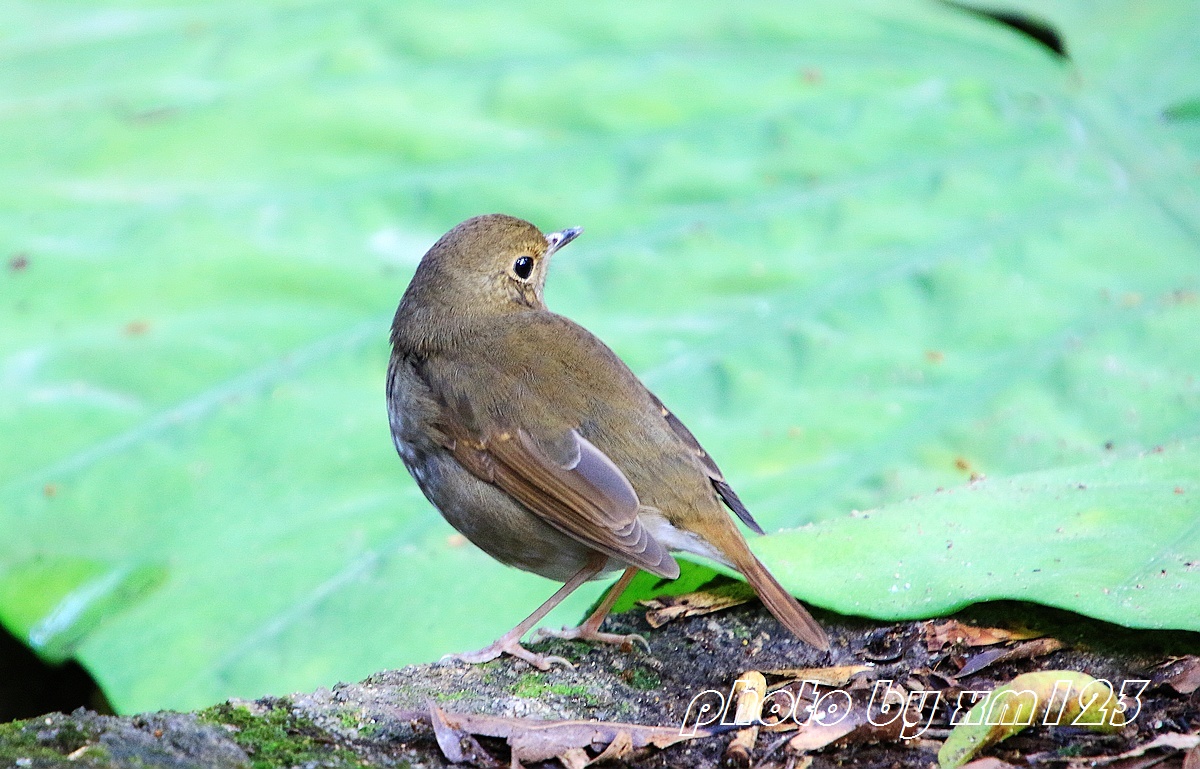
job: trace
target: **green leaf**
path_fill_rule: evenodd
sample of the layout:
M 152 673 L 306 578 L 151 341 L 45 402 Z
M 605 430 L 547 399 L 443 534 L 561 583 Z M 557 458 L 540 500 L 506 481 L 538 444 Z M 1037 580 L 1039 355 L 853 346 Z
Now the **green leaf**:
M 1166 119 L 1179 121 L 1184 120 L 1200 120 L 1200 98 L 1189 99 L 1170 105 L 1164 109 L 1163 114 Z
M 1074 671 L 1039 671 L 1035 673 L 1024 673 L 989 692 L 966 714 L 960 709 L 971 702 L 960 696 L 958 707 L 950 718 L 954 727 L 937 753 L 937 765 L 943 769 L 955 769 L 968 762 L 986 747 L 1007 739 L 1031 726 L 1064 726 L 1089 729 L 1093 732 L 1120 732 L 1141 708 L 1138 696 L 1149 681 L 1127 681 L 1134 686 L 1134 696 L 1123 703 L 1108 681 Z M 1126 693 L 1127 686 L 1123 682 L 1120 693 Z M 977 695 L 969 691 L 963 695 Z
M 307 689 L 485 644 L 531 611 L 555 585 L 499 566 L 455 538 L 406 477 L 389 441 L 382 395 L 389 318 L 419 256 L 439 234 L 467 216 L 501 209 L 551 229 L 580 223 L 588 232 L 556 261 L 547 301 L 608 341 L 699 436 L 760 522 L 770 528 L 832 519 L 966 481 L 1100 461 L 1199 433 L 1200 228 L 1195 121 L 1161 119 L 1199 91 L 1193 3 L 1111 3 L 1092 21 L 1087 3 L 1037 3 L 1037 14 L 1058 27 L 1073 58 L 1066 63 L 1011 29 L 949 5 L 871 0 L 738 6 L 599 2 L 553 8 L 543 3 L 170 3 L 117 0 L 105 5 L 10 3 L 0 50 L 0 435 L 0 622 L 38 648 L 34 628 L 57 628 L 42 653 L 82 661 L 124 712 Z M 600 588 L 590 586 L 551 620 L 574 621 Z
M 1200 630 L 1200 442 L 1194 441 L 1136 457 L 986 480 L 918 497 L 885 508 L 756 539 L 753 547 L 787 588 L 819 605 L 844 613 L 894 620 L 938 616 L 978 601 L 1017 599 L 1059 607 L 1130 627 Z
M 1065 726 L 1109 733 L 1118 731 L 1132 720 L 1140 706 L 1138 689 L 1129 703 L 1122 703 L 1108 681 L 1070 670 L 1045 670 L 1019 675 L 987 694 L 965 714 L 960 708 L 971 702 L 961 697 L 951 720 L 954 727 L 937 753 L 940 769 L 954 769 L 965 764 L 986 747 L 1007 739 L 1031 726 Z M 1148 681 L 1129 681 L 1144 688 Z M 1123 682 L 1120 694 L 1125 694 L 1127 687 Z M 968 696 L 976 692 L 962 692 Z M 1131 714 L 1129 707 L 1137 708 Z

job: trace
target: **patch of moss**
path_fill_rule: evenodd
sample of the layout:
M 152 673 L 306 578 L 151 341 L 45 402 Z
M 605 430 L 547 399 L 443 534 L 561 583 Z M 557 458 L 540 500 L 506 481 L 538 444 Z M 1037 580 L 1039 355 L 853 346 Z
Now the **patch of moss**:
M 580 697 L 589 704 L 597 704 L 597 698 L 590 692 L 586 686 L 580 685 L 552 685 L 546 688 L 549 693 L 565 696 L 574 697 Z
M 549 684 L 544 681 L 542 674 L 530 673 L 521 677 L 512 688 L 512 692 L 517 696 L 525 698 L 535 698 L 550 694 L 584 699 L 591 703 L 594 699 L 586 686 L 578 684 Z
M 728 624 L 734 637 L 740 640 L 742 640 L 744 645 L 747 644 L 752 635 L 751 629 L 740 622 L 735 621 Z
M 0 763 L 7 765 L 13 765 L 16 759 L 22 758 L 41 759 L 61 759 L 62 753 L 44 745 L 36 738 L 37 728 L 29 728 L 29 722 L 20 721 L 0 725 Z
M 200 720 L 217 725 L 234 727 L 229 737 L 247 753 L 255 769 L 272 769 L 276 767 L 319 763 L 324 766 L 359 766 L 359 761 L 352 751 L 337 747 L 329 735 L 309 720 L 293 715 L 289 702 L 281 701 L 277 706 L 260 716 L 254 714 L 244 707 L 224 704 L 197 713 Z
M 352 710 L 343 710 L 338 712 L 337 717 L 339 722 L 344 729 L 357 731 L 358 735 L 362 737 L 369 737 L 380 729 L 380 725 L 373 720 L 364 720 L 362 711 L 358 709 Z M 460 697 L 459 693 L 455 693 L 454 699 Z
M 357 730 L 360 722 L 358 711 L 354 710 L 344 710 L 337 713 L 338 720 L 342 727 L 348 730 Z
M 34 764 L 49 762 L 60 763 L 64 756 L 72 754 L 87 745 L 87 749 L 73 758 L 73 764 L 82 767 L 109 766 L 111 757 L 102 746 L 88 743 L 95 737 L 71 721 L 61 721 L 48 725 L 43 718 L 0 724 L 0 766 L 15 766 L 18 759 L 28 759 Z
M 512 693 L 521 697 L 535 697 L 543 693 L 547 687 L 543 680 L 544 676 L 539 673 L 529 673 L 520 677 L 511 689 Z
M 661 676 L 656 672 L 648 668 L 640 666 L 635 666 L 625 670 L 620 674 L 620 678 L 633 688 L 645 691 L 661 688 L 662 682 Z

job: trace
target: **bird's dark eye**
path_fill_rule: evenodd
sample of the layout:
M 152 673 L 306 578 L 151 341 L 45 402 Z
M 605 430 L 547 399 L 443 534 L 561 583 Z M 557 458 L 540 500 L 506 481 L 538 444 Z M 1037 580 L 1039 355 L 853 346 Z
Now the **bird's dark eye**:
M 531 256 L 521 256 L 516 259 L 513 265 L 513 271 L 516 276 L 523 280 L 527 279 L 533 271 L 534 261 Z

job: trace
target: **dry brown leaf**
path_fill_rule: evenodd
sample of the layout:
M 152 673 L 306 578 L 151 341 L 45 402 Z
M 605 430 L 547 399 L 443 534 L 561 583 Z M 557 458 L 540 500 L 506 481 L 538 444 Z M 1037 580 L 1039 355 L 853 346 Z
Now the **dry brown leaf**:
M 1042 633 L 1027 629 L 1010 630 L 999 628 L 984 628 L 963 624 L 953 619 L 942 622 L 930 622 L 925 624 L 925 634 L 927 650 L 933 652 L 952 644 L 957 644 L 972 647 L 992 645 L 1009 641 L 1026 640 L 1042 637 Z
M 848 683 L 855 675 L 876 669 L 872 666 L 860 665 L 824 667 L 816 668 L 787 668 L 773 669 L 762 671 L 768 675 L 778 676 L 797 681 L 811 681 L 830 686 L 842 686 Z
M 587 752 L 581 748 L 573 748 L 556 757 L 565 769 L 586 769 L 587 766 L 592 763 L 592 759 L 588 756 Z
M 961 769 L 1015 769 L 1014 765 L 994 757 L 985 757 L 971 762 L 963 766 Z
M 725 757 L 731 763 L 737 766 L 749 766 L 751 754 L 758 737 L 759 730 L 757 725 L 762 717 L 762 708 L 767 688 L 765 678 L 759 671 L 748 671 L 737 680 L 743 685 L 737 703 L 734 723 L 748 723 L 755 724 L 737 732 L 725 750 Z
M 752 600 L 755 596 L 754 590 L 744 583 L 736 583 L 711 589 L 674 596 L 662 596 L 638 602 L 647 607 L 646 620 L 655 629 L 669 622 L 684 617 L 704 615 L 742 604 Z
M 606 761 L 622 761 L 632 755 L 633 751 L 633 743 L 630 734 L 625 731 L 621 731 L 617 735 L 602 752 L 588 763 L 602 763 Z
M 511 748 L 513 760 L 535 762 L 568 755 L 568 762 L 578 757 L 577 749 L 607 750 L 617 743 L 614 754 L 627 755 L 631 750 L 647 747 L 665 748 L 676 743 L 713 734 L 708 730 L 699 728 L 684 734 L 679 727 L 659 727 L 616 722 L 586 721 L 550 721 L 467 714 L 448 714 L 430 702 L 429 711 L 439 746 L 448 759 L 454 762 L 469 761 L 478 765 L 492 765 L 496 762 L 473 740 L 473 734 L 505 739 Z
M 588 764 L 592 763 L 592 758 L 588 758 L 588 751 L 582 749 L 582 747 L 572 747 L 572 749 L 563 753 L 559 753 L 558 759 L 558 763 L 563 764 L 563 769 L 588 769 Z
M 1200 657 L 1190 655 L 1176 659 L 1162 667 L 1154 676 L 1152 680 L 1155 685 L 1163 686 L 1169 686 L 1181 694 L 1188 695 L 1200 688 Z
M 1146 756 L 1124 759 L 1104 765 L 1110 769 L 1150 769 L 1154 767 L 1161 767 L 1161 769 L 1182 769 L 1181 764 L 1176 764 L 1171 760 L 1174 756 L 1166 754 Z M 1094 766 L 1094 762 L 1076 762 L 1070 765 L 1074 769 L 1083 769 Z
M 1150 741 L 1118 755 L 1103 757 L 1090 757 L 1087 762 L 1091 765 L 1099 765 L 1112 763 L 1120 760 L 1140 757 L 1149 751 L 1161 748 L 1166 748 L 1176 751 L 1188 750 L 1193 753 L 1200 744 L 1200 734 L 1164 733 Z
M 850 734 L 857 728 L 857 724 L 848 719 L 845 721 L 830 725 L 825 725 L 812 721 L 800 726 L 800 732 L 788 742 L 788 749 L 798 753 L 806 753 L 823 748 Z
M 1040 638 L 1013 646 L 986 650 L 972 657 L 957 674 L 958 678 L 966 677 L 978 672 L 995 663 L 1026 659 L 1032 659 L 1039 656 L 1043 656 L 1064 648 L 1065 644 L 1055 638 Z
M 446 758 L 453 763 L 469 763 L 476 766 L 491 767 L 500 765 L 492 756 L 485 751 L 472 735 L 447 719 L 445 713 L 433 703 L 429 703 L 429 718 L 435 734 L 435 739 Z
M 788 747 L 791 751 L 803 753 L 820 749 L 830 745 L 899 740 L 904 730 L 906 718 L 909 724 L 919 723 L 919 718 L 914 719 L 915 712 L 909 713 L 906 705 L 901 707 L 885 722 L 872 722 L 872 713 L 878 718 L 877 705 L 873 707 L 870 700 L 871 692 L 863 691 L 840 692 L 835 700 L 818 699 L 817 712 L 806 719 L 799 719 L 799 733 L 788 742 Z M 796 713 L 806 712 L 813 703 L 801 700 L 796 705 Z

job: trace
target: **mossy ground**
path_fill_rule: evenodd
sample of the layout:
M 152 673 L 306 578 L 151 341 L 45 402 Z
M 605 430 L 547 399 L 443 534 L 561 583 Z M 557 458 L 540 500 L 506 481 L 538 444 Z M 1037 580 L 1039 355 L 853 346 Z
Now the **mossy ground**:
M 691 698 L 706 690 L 726 691 L 745 671 L 871 662 L 872 676 L 937 686 L 937 670 L 949 671 L 945 655 L 928 651 L 920 623 L 885 624 L 820 615 L 834 642 L 829 654 L 820 653 L 788 637 L 760 606 L 748 605 L 716 615 L 684 619 L 650 632 L 637 612 L 612 617 L 607 630 L 645 634 L 651 652 L 555 641 L 536 647 L 539 652 L 573 655 L 577 667 L 541 672 L 510 658 L 476 666 L 454 663 L 417 666 L 379 673 L 362 682 L 289 697 L 225 703 L 194 714 L 159 713 L 118 719 L 81 711 L 0 725 L 0 768 L 168 766 L 177 769 L 377 766 L 399 769 L 448 766 L 426 722 L 431 701 L 450 713 L 473 713 L 532 719 L 585 719 L 673 726 L 681 723 Z M 1084 670 L 1100 678 L 1144 677 L 1169 655 L 1198 653 L 1200 640 L 1195 634 L 1134 632 L 1023 604 L 995 604 L 974 613 L 978 624 L 995 625 L 1017 619 L 1065 641 L 1069 647 L 1037 659 L 998 663 L 966 681 L 987 688 L 1037 668 Z M 1031 755 L 1058 757 L 1112 755 L 1152 739 L 1159 730 L 1200 730 L 1200 701 L 1159 689 L 1149 693 L 1134 727 L 1119 735 L 1078 734 L 1048 729 L 1030 730 L 988 751 L 1013 761 Z M 865 765 L 923 769 L 936 762 L 936 739 L 907 744 L 887 743 L 832 746 L 813 754 L 815 767 Z M 631 766 L 659 769 L 666 766 L 713 767 L 722 765 L 728 736 L 714 736 L 632 758 Z M 780 764 L 790 758 L 761 737 L 752 758 L 761 765 Z M 504 741 L 482 740 L 499 763 L 508 762 Z
M 0 766 L 40 766 L 60 762 L 64 756 L 74 755 L 74 765 L 82 767 L 103 766 L 108 764 L 108 753 L 98 746 L 81 752 L 88 744 L 93 735 L 76 724 L 68 722 L 57 729 L 51 728 L 52 716 L 36 719 L 0 724 Z
M 241 769 L 249 765 L 245 753 L 226 737 L 224 732 L 202 722 L 194 715 L 165 712 L 121 718 L 106 716 L 80 709 L 70 714 L 52 713 L 37 718 L 0 724 L 0 767 L 26 769 L 49 769 L 53 767 L 84 767 L 88 769 L 107 769 L 111 767 L 170 767 L 174 769 Z
M 200 721 L 228 728 L 231 739 L 245 751 L 254 769 L 265 769 L 313 764 L 328 767 L 359 766 L 359 759 L 353 751 L 338 746 L 325 731 L 317 727 L 311 720 L 297 716 L 291 711 L 290 700 L 274 700 L 262 713 L 256 714 L 245 706 L 226 703 L 199 712 Z
M 568 697 L 578 697 L 586 700 L 591 696 L 586 686 L 582 685 L 558 684 L 550 684 L 545 682 L 543 673 L 530 673 L 521 677 L 513 688 L 513 694 L 519 697 L 532 698 L 542 697 L 553 694 Z

